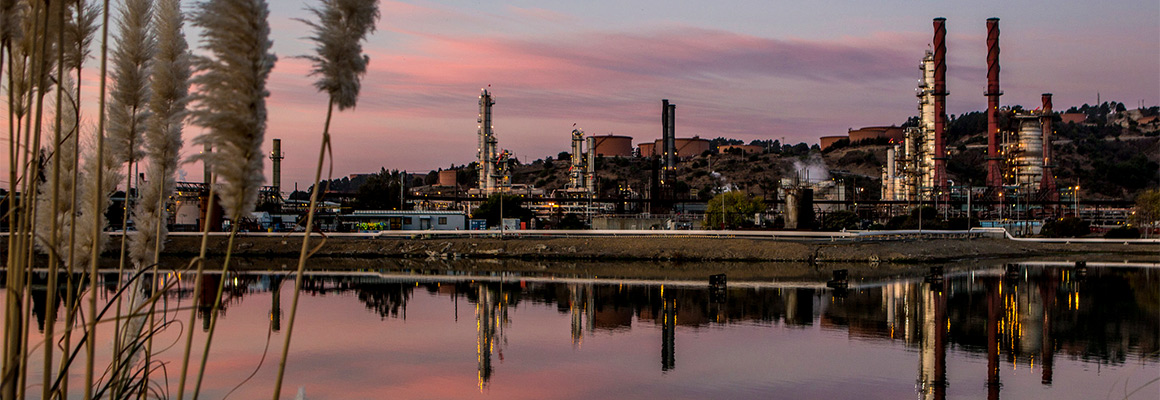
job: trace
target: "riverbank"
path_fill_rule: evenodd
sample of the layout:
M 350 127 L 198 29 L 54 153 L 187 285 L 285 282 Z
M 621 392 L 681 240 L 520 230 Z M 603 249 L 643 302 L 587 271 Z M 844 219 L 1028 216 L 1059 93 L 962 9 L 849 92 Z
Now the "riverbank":
M 328 237 L 316 253 L 316 257 L 353 258 L 583 260 L 610 260 L 732 261 L 883 263 L 936 263 L 967 259 L 1023 257 L 1082 254 L 1106 255 L 1144 261 L 1160 262 L 1160 250 L 1152 245 L 1126 245 L 1122 243 L 1039 243 L 990 238 L 898 238 L 887 240 L 829 241 L 749 239 L 745 238 L 655 237 L 518 238 L 451 238 L 411 239 Z M 233 254 L 244 257 L 296 257 L 301 247 L 301 236 L 238 236 Z M 175 256 L 193 256 L 199 253 L 201 238 L 192 236 L 172 236 L 167 241 L 165 254 Z M 220 255 L 225 253 L 227 241 L 225 236 L 210 237 L 207 254 Z M 312 239 L 312 246 L 320 242 Z

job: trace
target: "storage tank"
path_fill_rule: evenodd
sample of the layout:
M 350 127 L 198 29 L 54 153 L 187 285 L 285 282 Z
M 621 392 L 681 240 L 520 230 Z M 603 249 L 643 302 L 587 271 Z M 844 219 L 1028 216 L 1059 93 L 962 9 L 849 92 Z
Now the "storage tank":
M 595 153 L 597 156 L 610 157 L 630 157 L 632 154 L 632 137 L 615 135 L 609 135 L 600 136 L 592 136 L 595 141 Z
M 1042 176 L 1043 158 L 1043 136 L 1041 122 L 1037 116 L 1019 117 L 1020 121 L 1018 139 L 1020 154 L 1016 157 L 1017 173 L 1017 184 L 1038 184 Z
M 694 137 L 695 138 L 676 139 L 676 150 L 678 158 L 688 158 L 698 156 L 705 152 L 710 150 L 710 141 L 705 139 Z
M 710 150 L 710 141 L 696 137 L 691 138 L 675 138 L 675 144 L 677 158 L 688 158 L 698 156 L 705 152 Z M 653 148 L 663 148 L 663 139 L 658 139 L 653 143 Z M 642 143 L 641 147 L 643 156 L 644 145 Z
M 743 154 L 759 154 L 763 153 L 765 149 L 763 146 L 753 145 L 720 145 L 717 149 L 718 154 L 724 153 L 728 153 L 739 150 Z
M 439 171 L 438 176 L 438 185 L 441 186 L 452 187 L 457 185 L 457 170 L 452 169 L 448 170 Z
M 844 135 L 838 136 L 824 136 L 819 138 L 820 142 L 820 147 L 823 151 L 828 148 L 837 142 L 844 139 L 848 139 L 848 136 Z
M 652 157 L 657 155 L 656 150 L 656 143 L 660 143 L 659 139 L 657 142 L 653 142 L 645 143 L 638 144 L 639 154 L 642 157 Z

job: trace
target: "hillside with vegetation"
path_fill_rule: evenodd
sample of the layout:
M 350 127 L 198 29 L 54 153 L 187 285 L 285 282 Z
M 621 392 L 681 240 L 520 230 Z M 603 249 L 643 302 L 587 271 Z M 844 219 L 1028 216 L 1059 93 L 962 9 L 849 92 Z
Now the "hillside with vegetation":
M 883 138 L 854 143 L 840 141 L 824 151 L 805 143 L 783 144 L 776 140 L 744 142 L 736 139 L 717 138 L 710 141 L 712 146 L 746 144 L 765 147 L 761 154 L 743 154 L 739 150 L 720 154 L 710 151 L 678 162 L 674 188 L 679 197 L 706 201 L 724 190 L 739 190 L 765 200 L 774 200 L 783 178 L 795 178 L 807 171 L 811 180 L 833 179 L 847 186 L 856 200 L 880 199 L 881 171 L 886 162 L 886 151 L 892 145 Z M 1072 107 L 1068 112 L 1085 113 L 1086 121 L 1081 123 L 1065 122 L 1057 115 L 1053 123 L 1057 181 L 1060 188 L 1081 186 L 1080 196 L 1092 199 L 1135 199 L 1143 190 L 1160 186 L 1160 119 L 1143 124 L 1137 122 L 1160 114 L 1160 107 L 1128 110 L 1121 103 L 1107 102 L 1099 106 Z M 982 111 L 949 116 L 947 132 L 948 155 L 947 172 L 956 185 L 984 186 L 987 144 L 985 134 L 987 119 Z M 596 160 L 599 197 L 645 196 L 659 167 L 659 160 L 637 157 L 601 157 Z M 397 206 L 400 179 L 400 171 L 384 169 L 374 174 L 354 175 L 329 181 L 332 198 L 354 205 L 364 204 L 392 208 Z M 511 182 L 535 186 L 549 194 L 568 185 L 570 153 L 561 153 L 529 162 L 513 161 Z M 403 180 L 408 188 L 436 184 L 441 169 L 419 174 L 408 174 Z M 476 183 L 477 164 L 455 166 L 462 191 Z M 914 126 L 919 122 L 913 116 L 901 126 Z M 1000 120 L 1001 126 L 1010 126 L 1014 121 Z M 305 198 L 305 192 L 299 192 L 293 198 Z

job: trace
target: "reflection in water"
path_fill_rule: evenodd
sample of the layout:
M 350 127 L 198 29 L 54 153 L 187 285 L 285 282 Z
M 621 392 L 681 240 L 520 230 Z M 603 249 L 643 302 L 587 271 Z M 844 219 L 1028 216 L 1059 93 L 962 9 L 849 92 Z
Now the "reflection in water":
M 454 301 L 455 313 L 445 318 L 457 320 L 460 296 L 475 306 L 478 389 L 487 389 L 495 372 L 492 356 L 502 361 L 512 323 L 508 313 L 521 307 L 551 305 L 570 322 L 571 345 L 575 351 L 584 351 L 584 338 L 598 331 L 613 334 L 639 329 L 655 329 L 660 337 L 660 372 L 668 373 L 678 369 L 676 337 L 683 329 L 737 324 L 779 326 L 800 331 L 813 326 L 825 331 L 844 331 L 851 338 L 899 344 L 917 351 L 916 395 L 927 400 L 947 398 L 948 349 L 986 357 L 986 371 L 962 371 L 985 380 L 986 398 L 998 400 L 1004 376 L 1013 376 L 1016 370 L 1040 368 L 1036 375 L 1044 388 L 1053 385 L 1056 352 L 1089 363 L 1122 365 L 1131 357 L 1156 365 L 1160 341 L 1160 274 L 1144 269 L 1102 269 L 1084 270 L 1025 267 L 1013 274 L 985 271 L 922 281 L 897 281 L 852 288 L 844 294 L 816 288 L 736 288 L 712 290 L 685 286 L 600 284 L 593 281 L 561 283 L 515 277 L 503 282 L 433 279 L 418 274 L 412 277 L 382 277 L 373 273 L 313 274 L 303 282 L 304 293 L 314 295 L 351 295 L 382 319 L 406 319 L 408 304 L 423 292 L 422 298 L 443 297 Z M 225 280 L 220 317 L 226 318 L 228 309 L 250 294 L 270 293 L 269 323 L 272 331 L 281 330 L 281 293 L 286 275 L 267 273 L 207 275 L 196 303 L 205 330 L 218 283 Z M 46 299 L 46 274 L 33 274 L 31 305 L 41 330 L 49 307 L 61 307 L 63 298 Z M 111 298 L 117 274 L 104 274 L 101 298 Z M 189 299 L 193 291 L 180 285 L 166 296 Z M 956 388 L 982 398 L 981 386 Z M 78 277 L 57 280 L 61 285 L 86 283 Z M 950 369 L 964 368 L 964 364 L 951 364 Z

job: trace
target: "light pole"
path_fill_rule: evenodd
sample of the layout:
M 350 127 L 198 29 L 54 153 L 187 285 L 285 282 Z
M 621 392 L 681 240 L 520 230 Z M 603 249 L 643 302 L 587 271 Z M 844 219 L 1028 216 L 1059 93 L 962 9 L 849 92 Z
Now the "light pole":
M 1080 217 L 1080 213 L 1078 205 L 1078 190 L 1081 188 L 1078 185 L 1073 188 L 1073 199 L 1074 205 L 1073 209 L 1074 217 L 1079 220 Z

